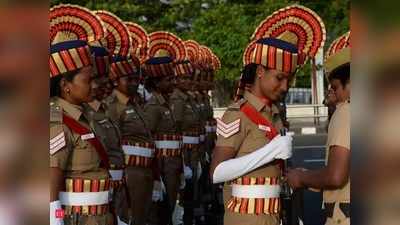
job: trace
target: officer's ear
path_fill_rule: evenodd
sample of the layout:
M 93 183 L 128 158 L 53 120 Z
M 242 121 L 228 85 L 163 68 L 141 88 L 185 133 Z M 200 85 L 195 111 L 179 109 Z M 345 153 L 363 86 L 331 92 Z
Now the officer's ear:
M 119 84 L 119 79 L 116 79 L 112 81 L 113 87 L 117 87 Z
M 261 79 L 264 73 L 264 69 L 261 65 L 257 65 L 256 69 L 256 73 L 255 75 L 256 75 L 255 79 Z
M 65 79 L 67 78 L 62 77 L 59 83 L 59 86 L 61 93 L 67 94 L 71 91 L 70 90 L 68 83 L 70 83 Z

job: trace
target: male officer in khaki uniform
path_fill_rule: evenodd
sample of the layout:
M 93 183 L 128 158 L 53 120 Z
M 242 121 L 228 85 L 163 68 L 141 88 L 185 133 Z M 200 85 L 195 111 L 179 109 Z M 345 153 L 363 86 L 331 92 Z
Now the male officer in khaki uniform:
M 224 220 L 224 225 L 280 225 L 280 215 L 281 205 L 280 194 L 281 190 L 282 166 L 281 159 L 285 160 L 291 157 L 292 151 L 292 137 L 279 135 L 279 131 L 282 126 L 278 108 L 272 103 L 280 99 L 282 95 L 288 91 L 289 85 L 293 78 L 298 65 L 302 65 L 301 54 L 312 54 L 308 52 L 302 52 L 303 46 L 285 23 L 297 22 L 297 18 L 293 18 L 289 14 L 294 12 L 301 15 L 305 13 L 310 14 L 309 9 L 297 6 L 292 6 L 281 10 L 269 17 L 258 27 L 253 36 L 254 39 L 244 53 L 244 71 L 240 81 L 249 87 L 244 93 L 243 98 L 229 106 L 222 119 L 218 120 L 217 131 L 218 139 L 213 153 L 210 174 L 214 183 L 226 182 L 224 188 L 225 215 Z M 312 48 L 318 50 L 322 44 L 322 40 L 314 42 Z M 320 20 L 316 17 L 312 24 L 318 24 Z M 284 33 L 275 33 L 274 29 L 281 29 Z M 283 26 L 273 26 L 271 20 Z M 301 37 L 311 41 L 312 36 Z M 288 18 L 282 17 L 280 13 L 290 17 Z M 319 32 L 324 29 L 320 29 L 312 32 Z M 277 34 L 277 36 L 269 36 L 272 34 Z
M 331 87 L 336 97 L 337 102 L 335 111 L 332 116 L 328 129 L 328 133 L 326 149 L 326 166 L 319 170 L 310 171 L 303 169 L 293 169 L 288 172 L 288 182 L 294 188 L 309 187 L 319 189 L 324 189 L 323 198 L 327 218 L 326 225 L 337 224 L 350 225 L 350 180 L 349 176 L 350 166 L 350 73 L 350 49 L 349 36 L 349 32 L 334 41 L 328 51 L 325 65 Z
M 90 81 L 93 76 L 93 66 L 90 56 L 89 46 L 83 37 L 75 32 L 84 30 L 90 38 L 96 37 L 101 39 L 101 34 L 95 34 L 93 27 L 101 26 L 101 22 L 89 11 L 75 6 L 58 5 L 51 9 L 50 18 L 51 23 L 50 31 L 51 35 L 50 58 L 50 94 L 52 98 L 50 104 L 50 174 L 51 183 L 50 194 L 50 224 L 90 225 L 91 224 L 108 225 L 109 213 L 109 199 L 110 181 L 107 169 L 109 162 L 106 152 L 96 136 L 97 135 L 89 126 L 88 119 L 83 113 L 83 103 L 91 102 L 90 87 Z M 68 22 L 60 23 L 64 18 L 68 18 Z M 87 26 L 82 26 L 82 21 L 85 21 Z M 79 27 L 70 31 L 69 27 Z M 88 22 L 87 18 L 94 18 Z
M 124 170 L 125 166 L 124 159 L 124 154 L 121 147 L 121 140 L 120 133 L 118 129 L 106 114 L 107 109 L 105 104 L 103 102 L 105 94 L 104 91 L 106 85 L 110 82 L 108 77 L 109 69 L 109 53 L 105 48 L 97 46 L 91 46 L 91 51 L 94 56 L 94 62 L 97 63 L 95 72 L 96 76 L 92 81 L 92 92 L 94 101 L 84 105 L 85 115 L 88 119 L 90 125 L 96 133 L 107 151 L 110 161 L 110 168 L 109 172 L 111 176 L 112 200 L 112 210 L 115 216 L 114 221 L 120 221 L 126 224 L 129 224 L 128 208 L 126 192 L 126 184 L 124 181 Z

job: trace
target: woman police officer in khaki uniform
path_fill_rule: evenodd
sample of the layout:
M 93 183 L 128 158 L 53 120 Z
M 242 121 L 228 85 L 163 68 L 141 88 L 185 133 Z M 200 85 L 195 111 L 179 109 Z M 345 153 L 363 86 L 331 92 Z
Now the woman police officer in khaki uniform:
M 323 45 L 325 38 L 325 31 L 320 18 L 311 10 L 301 6 L 295 5 L 277 11 L 261 23 L 253 35 L 252 41 L 246 50 L 244 56 L 244 70 L 241 81 L 247 88 L 242 99 L 229 106 L 222 119 L 218 120 L 217 130 L 218 138 L 213 154 L 210 175 L 214 183 L 226 182 L 224 189 L 225 212 L 224 225 L 280 225 L 280 187 L 282 172 L 282 165 L 279 159 L 288 159 L 291 155 L 291 148 L 292 138 L 288 136 L 280 136 L 278 131 L 282 126 L 277 107 L 271 103 L 277 100 L 288 90 L 298 65 L 303 64 L 305 55 L 313 57 Z
M 143 72 L 146 79 L 145 85 L 146 89 L 150 91 L 152 96 L 146 104 L 144 110 L 148 119 L 149 128 L 154 136 L 155 141 L 157 157 L 163 184 L 165 184 L 166 198 L 160 206 L 159 215 L 159 224 L 172 224 L 172 214 L 174 211 L 181 180 L 182 166 L 182 137 L 179 131 L 173 114 L 170 108 L 168 100 L 168 95 L 172 90 L 172 80 L 174 77 L 175 62 L 186 58 L 183 42 L 177 37 L 171 33 L 160 31 L 149 34 L 149 59 L 145 62 Z M 173 48 L 162 45 L 159 43 L 167 44 Z
M 120 131 L 122 148 L 124 155 L 126 180 L 129 199 L 128 199 L 132 217 L 131 220 L 133 224 L 142 225 L 146 224 L 146 220 L 150 209 L 153 186 L 153 172 L 152 167 L 154 155 L 154 145 L 152 137 L 147 127 L 144 114 L 138 96 L 137 92 L 139 80 L 139 61 L 132 46 L 132 37 L 125 23 L 112 13 L 105 11 L 97 11 L 95 12 L 109 28 L 109 35 L 113 35 L 112 40 L 121 40 L 121 45 L 115 48 L 112 58 L 110 77 L 114 86 L 113 93 L 104 100 L 107 107 L 107 114 L 111 119 L 113 123 L 117 125 Z
M 103 37 L 105 33 L 101 21 L 90 11 L 81 7 L 66 5 L 57 5 L 50 10 L 50 78 L 51 83 L 50 92 L 51 96 L 50 111 L 50 175 L 51 183 L 50 224 L 99 224 L 104 225 L 108 224 L 109 212 L 109 197 L 110 181 L 107 169 L 109 164 L 107 154 L 93 131 L 90 127 L 88 119 L 83 112 L 82 104 L 91 101 L 91 90 L 90 86 L 93 75 L 93 70 L 89 47 L 87 42 L 95 41 Z
M 106 114 L 107 108 L 103 101 L 106 95 L 105 89 L 109 81 L 110 54 L 108 50 L 103 47 L 95 46 L 91 46 L 91 51 L 94 56 L 95 73 L 96 75 L 92 81 L 92 93 L 94 100 L 84 105 L 84 114 L 88 119 L 90 125 L 97 134 L 99 139 L 104 146 L 110 159 L 110 167 L 109 171 L 111 178 L 111 191 L 112 197 L 111 206 L 111 210 L 114 216 L 113 220 L 116 221 L 118 225 L 128 224 L 129 220 L 126 193 L 126 189 L 124 179 L 124 155 L 121 146 L 121 139 L 119 129 Z

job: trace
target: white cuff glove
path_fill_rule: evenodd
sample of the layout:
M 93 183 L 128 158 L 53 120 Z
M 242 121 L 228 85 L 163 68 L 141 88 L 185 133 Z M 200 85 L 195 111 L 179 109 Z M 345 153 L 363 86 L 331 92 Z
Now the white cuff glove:
M 191 168 L 187 166 L 184 166 L 184 175 L 185 179 L 191 179 L 193 175 L 193 173 Z
M 163 196 L 162 191 L 161 182 L 159 181 L 154 181 L 153 186 L 152 200 L 153 202 L 162 201 L 162 194 Z
M 184 189 L 186 184 L 185 178 L 183 173 L 182 175 L 181 173 L 180 178 L 180 182 L 181 180 L 180 185 L 180 189 Z
M 126 223 L 125 222 L 121 220 L 119 216 L 117 216 L 117 225 L 127 225 L 132 224 L 130 222 Z
M 50 203 L 50 225 L 64 225 L 63 217 L 64 215 L 61 205 L 60 201 L 54 201 Z
M 202 167 L 200 162 L 198 162 L 197 169 L 197 175 L 196 179 L 199 180 L 202 174 Z
M 230 159 L 220 163 L 215 169 L 213 175 L 213 183 L 219 183 L 235 179 L 268 163 L 276 159 L 289 159 L 292 155 L 292 136 L 282 136 L 278 135 L 272 140 L 267 144 L 259 149 L 249 154 L 234 159 Z
M 160 177 L 161 191 L 163 195 L 166 194 L 166 188 L 164 183 L 161 177 Z M 163 201 L 163 198 L 162 199 Z
M 205 153 L 205 159 L 207 163 L 210 163 L 211 162 L 209 154 L 206 152 Z

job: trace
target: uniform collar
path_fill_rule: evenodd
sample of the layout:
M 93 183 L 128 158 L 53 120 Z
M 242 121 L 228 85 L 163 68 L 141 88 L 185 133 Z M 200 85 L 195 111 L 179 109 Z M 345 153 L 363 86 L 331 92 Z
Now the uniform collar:
M 126 96 L 126 95 L 115 89 L 114 88 L 113 93 L 116 97 L 118 101 L 125 105 L 127 105 L 129 101 L 129 97 Z
M 350 104 L 349 100 L 345 100 L 347 101 L 337 103 L 336 108 L 340 108 L 346 105 Z
M 79 120 L 82 115 L 83 109 L 81 106 L 75 105 L 68 102 L 63 99 L 58 97 L 56 100 L 56 104 L 58 104 L 66 113 L 66 114 L 70 116 L 77 121 Z
M 195 92 L 189 91 L 187 91 L 187 94 L 193 98 L 195 98 L 196 97 Z
M 157 93 L 153 93 L 153 94 L 160 105 L 162 105 L 166 103 L 166 100 L 165 99 L 161 94 Z
M 88 103 L 89 106 L 90 104 L 90 106 L 94 111 L 98 112 L 100 108 L 102 105 L 102 103 L 100 101 L 96 100 L 93 101 Z
M 176 88 L 175 90 L 178 95 L 182 97 L 182 98 L 186 100 L 188 97 L 185 93 L 180 90 L 181 89 Z
M 266 104 L 266 102 L 261 99 L 250 92 L 245 90 L 244 97 L 251 105 L 255 107 L 256 110 L 260 112 L 263 110 L 267 111 L 268 112 L 272 112 L 272 114 L 274 114 L 279 113 L 279 109 L 273 104 L 269 105 L 270 104 Z

